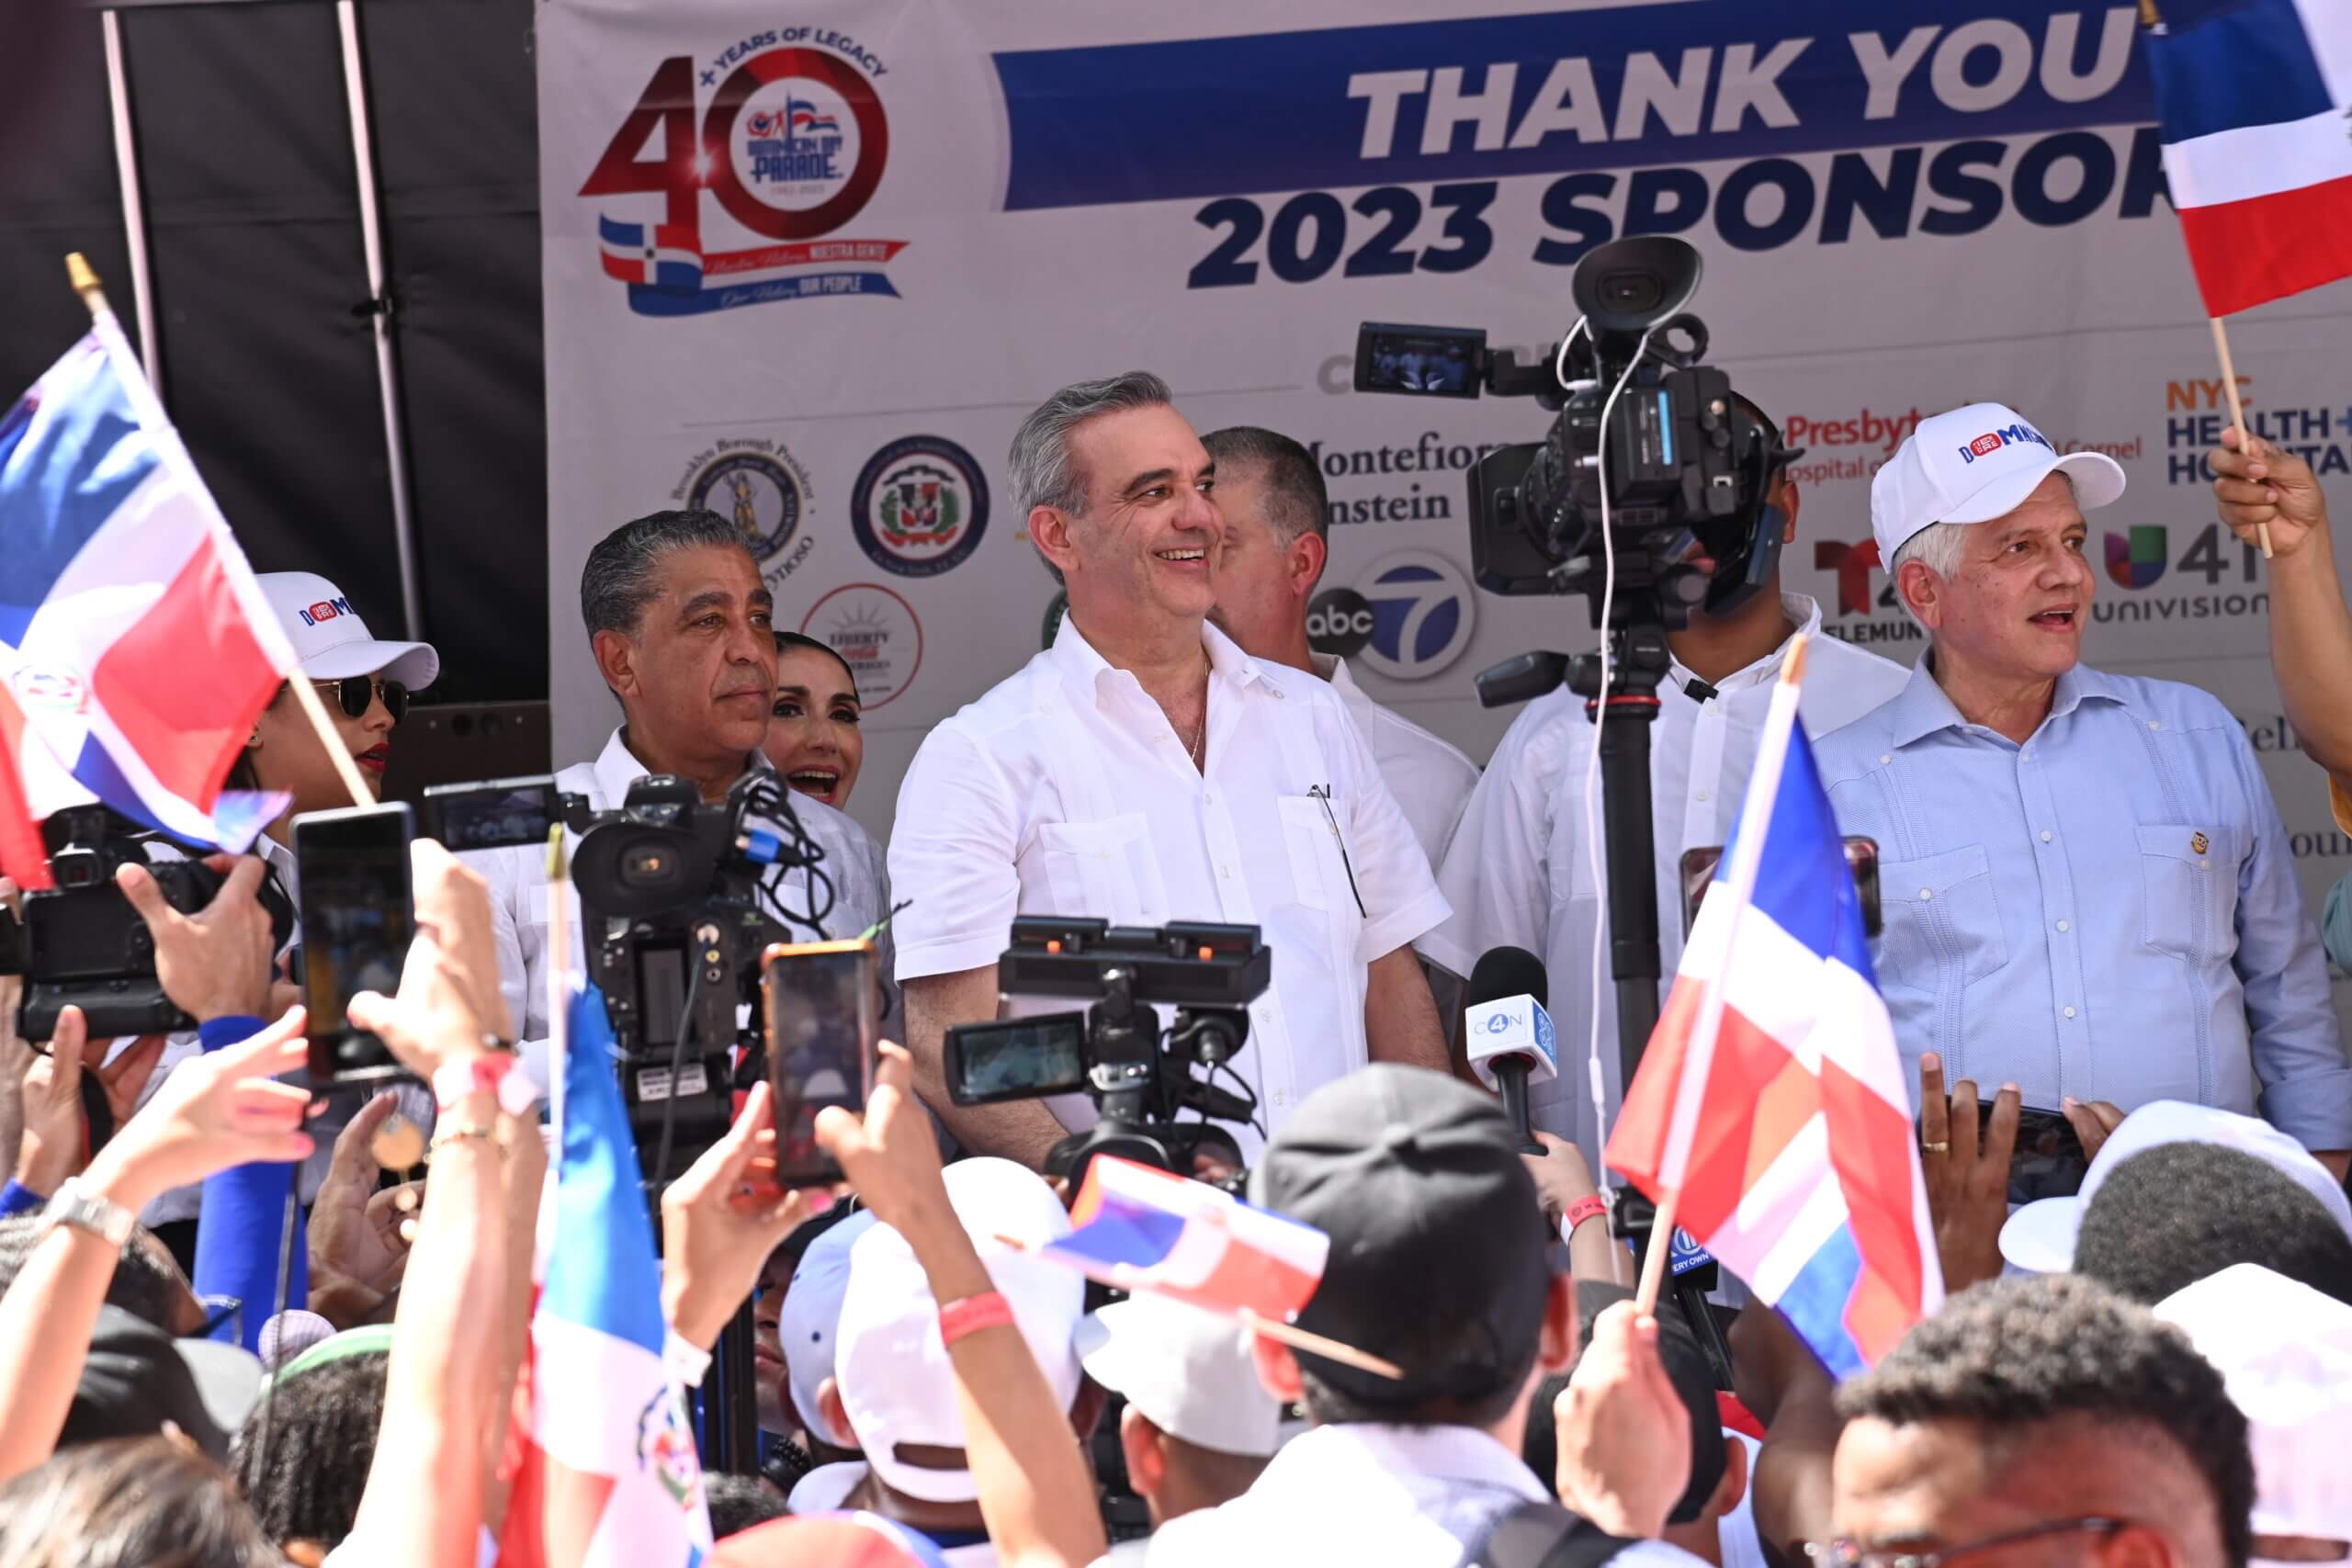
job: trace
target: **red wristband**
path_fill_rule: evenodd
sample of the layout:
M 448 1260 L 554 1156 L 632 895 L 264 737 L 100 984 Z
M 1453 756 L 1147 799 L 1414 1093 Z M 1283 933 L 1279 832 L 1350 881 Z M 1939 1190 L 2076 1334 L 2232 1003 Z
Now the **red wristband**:
M 1014 1321 L 1011 1305 L 1001 1293 L 992 1291 L 940 1306 L 938 1314 L 942 1341 L 944 1347 L 951 1347 L 963 1337 L 986 1328 L 1012 1325 Z
M 1561 1228 L 1564 1239 L 1569 1235 L 1586 1220 L 1607 1214 L 1609 1206 L 1608 1200 L 1595 1193 L 1579 1199 L 1567 1205 Z

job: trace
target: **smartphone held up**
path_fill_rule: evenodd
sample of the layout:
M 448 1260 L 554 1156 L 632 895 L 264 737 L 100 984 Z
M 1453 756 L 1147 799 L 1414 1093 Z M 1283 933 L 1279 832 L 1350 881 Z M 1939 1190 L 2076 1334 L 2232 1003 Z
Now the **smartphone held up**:
M 827 1185 L 842 1179 L 839 1166 L 816 1144 L 815 1117 L 826 1106 L 838 1106 L 862 1114 L 873 1087 L 882 1002 L 873 943 L 861 940 L 770 945 L 761 960 L 764 1035 L 776 1136 L 777 1182 L 785 1186 Z
M 363 990 L 390 994 L 397 990 L 414 930 L 411 856 L 413 819 L 407 805 L 393 804 L 313 812 L 296 817 L 292 831 L 304 919 L 299 967 L 308 1021 L 310 1078 L 314 1089 L 365 1085 L 407 1076 L 378 1036 L 350 1026 L 345 1013 L 350 997 Z

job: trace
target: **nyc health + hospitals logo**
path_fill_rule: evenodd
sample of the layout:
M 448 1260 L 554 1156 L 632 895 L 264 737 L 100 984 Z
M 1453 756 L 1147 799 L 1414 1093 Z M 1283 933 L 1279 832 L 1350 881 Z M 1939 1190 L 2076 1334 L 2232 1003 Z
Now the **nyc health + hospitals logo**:
M 897 292 L 884 267 L 907 242 L 838 236 L 872 199 L 888 168 L 890 128 L 876 84 L 888 70 L 880 56 L 838 28 L 793 26 L 755 33 L 700 62 L 684 54 L 663 60 L 619 125 L 578 194 L 597 199 L 600 250 L 604 273 L 626 284 L 631 310 L 654 317 L 689 316 L 759 303 Z

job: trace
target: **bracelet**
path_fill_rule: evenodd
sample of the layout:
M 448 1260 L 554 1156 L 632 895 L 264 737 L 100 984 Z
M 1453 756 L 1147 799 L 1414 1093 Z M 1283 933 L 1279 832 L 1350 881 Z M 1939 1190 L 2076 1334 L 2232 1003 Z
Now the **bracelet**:
M 469 1095 L 482 1091 L 492 1095 L 501 1111 L 511 1117 L 526 1114 L 537 1097 L 528 1075 L 513 1072 L 518 1058 L 510 1053 L 491 1051 L 464 1059 L 446 1063 L 433 1074 L 432 1086 L 440 1111 L 453 1111 Z
M 436 1151 L 448 1144 L 477 1140 L 497 1146 L 501 1154 L 504 1153 L 503 1146 L 497 1145 L 492 1126 L 475 1124 L 461 1124 L 436 1131 L 430 1142 L 430 1148 Z
M 943 1347 L 950 1347 L 969 1335 L 987 1328 L 1012 1325 L 1014 1321 L 1011 1305 L 1001 1292 L 991 1291 L 982 1294 L 963 1299 L 940 1307 L 938 1314 Z
M 1570 1203 L 1566 1210 L 1560 1227 L 1560 1235 L 1564 1241 L 1571 1239 L 1573 1232 L 1586 1221 L 1607 1215 L 1609 1205 L 1607 1199 L 1596 1194 L 1589 1194 Z

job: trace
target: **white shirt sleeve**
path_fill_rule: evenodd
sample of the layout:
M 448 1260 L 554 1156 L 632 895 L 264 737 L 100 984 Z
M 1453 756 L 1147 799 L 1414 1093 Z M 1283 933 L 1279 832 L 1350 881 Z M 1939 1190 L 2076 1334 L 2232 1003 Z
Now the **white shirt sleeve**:
M 1549 856 L 1555 779 L 1544 749 L 1517 744 L 1508 736 L 1472 793 L 1436 878 L 1452 911 L 1446 921 L 1419 939 L 1419 949 L 1433 961 L 1466 979 L 1480 954 L 1497 946 L 1517 945 L 1541 956 L 1546 953 L 1550 897 Z
M 1449 910 L 1419 841 L 1383 777 L 1366 740 L 1354 722 L 1333 725 L 1324 742 L 1340 749 L 1344 755 L 1333 759 L 1334 770 L 1351 784 L 1340 803 L 1347 811 L 1345 838 L 1365 919 L 1358 939 L 1356 960 L 1367 965 L 1408 944 L 1444 919 Z
M 886 863 L 892 896 L 908 906 L 893 924 L 898 981 L 994 966 L 1005 945 L 1019 905 L 1019 811 L 1002 771 L 971 736 L 952 724 L 937 727 L 922 743 L 901 785 Z

